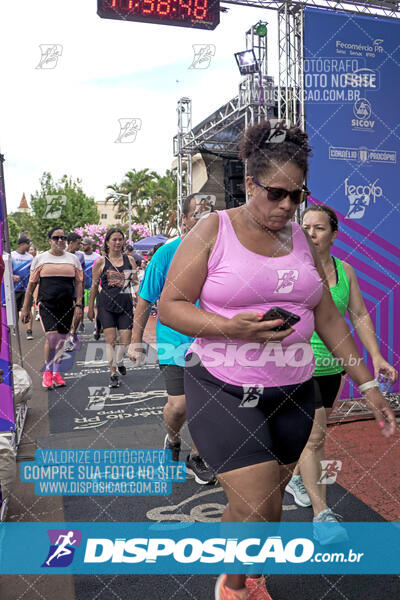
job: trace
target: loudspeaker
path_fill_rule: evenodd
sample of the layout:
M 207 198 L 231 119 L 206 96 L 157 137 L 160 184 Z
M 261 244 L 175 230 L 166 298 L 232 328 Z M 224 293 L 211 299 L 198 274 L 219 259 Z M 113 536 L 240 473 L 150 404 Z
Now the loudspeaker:
M 224 175 L 225 197 L 226 208 L 233 208 L 244 204 L 246 200 L 244 176 L 244 166 L 241 160 L 235 159 L 224 159 Z

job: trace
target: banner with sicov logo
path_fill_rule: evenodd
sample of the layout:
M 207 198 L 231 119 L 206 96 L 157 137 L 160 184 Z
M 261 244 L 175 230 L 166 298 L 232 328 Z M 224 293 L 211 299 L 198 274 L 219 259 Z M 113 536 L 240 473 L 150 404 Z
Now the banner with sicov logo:
M 356 271 L 365 303 L 375 326 L 381 352 L 388 361 L 398 368 L 400 353 L 400 255 L 398 232 L 400 220 L 400 205 L 398 197 L 400 146 L 400 22 L 396 19 L 382 18 L 305 8 L 304 69 L 306 126 L 313 152 L 307 184 L 312 193 L 312 202 L 327 204 L 339 214 L 339 234 L 333 248 L 333 255 L 350 263 Z M 359 392 L 352 382 L 347 382 L 341 397 L 358 396 Z M 373 365 L 363 350 L 370 369 Z M 396 392 L 399 388 L 398 382 L 392 389 Z

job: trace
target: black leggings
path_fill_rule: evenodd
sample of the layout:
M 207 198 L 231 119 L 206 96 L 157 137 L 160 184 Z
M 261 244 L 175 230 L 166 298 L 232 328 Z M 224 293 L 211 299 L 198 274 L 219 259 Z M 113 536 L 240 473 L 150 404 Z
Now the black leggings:
M 187 409 L 187 421 L 191 436 L 200 454 L 217 474 L 263 462 L 275 460 L 280 464 L 289 464 L 297 462 L 307 442 L 312 428 L 315 409 L 315 384 L 312 379 L 298 384 L 273 388 L 241 387 L 229 384 L 214 378 L 199 361 L 198 365 L 185 367 L 185 390 Z M 191 359 L 192 355 L 188 355 L 187 360 Z

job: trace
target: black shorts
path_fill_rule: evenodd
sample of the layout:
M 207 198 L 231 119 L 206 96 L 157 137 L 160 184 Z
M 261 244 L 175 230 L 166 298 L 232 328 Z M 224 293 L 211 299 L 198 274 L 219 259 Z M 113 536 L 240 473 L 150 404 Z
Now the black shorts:
M 70 332 L 74 311 L 74 307 L 71 298 L 69 303 L 64 302 L 56 304 L 51 304 L 41 301 L 39 305 L 39 313 L 45 332 L 56 331 L 59 333 L 66 334 Z
M 98 310 L 97 317 L 100 322 L 103 329 L 111 328 L 115 328 L 119 330 L 131 330 L 133 327 L 133 309 L 125 311 L 121 313 L 112 312 L 107 310 L 102 306 L 98 306 Z
M 179 366 L 175 365 L 163 364 L 158 365 L 164 377 L 165 385 L 168 395 L 173 396 L 179 396 L 184 395 L 184 367 Z
M 264 462 L 276 460 L 280 464 L 289 464 L 297 462 L 307 442 L 312 428 L 315 410 L 315 384 L 312 378 L 303 383 L 275 388 L 252 388 L 235 386 L 216 379 L 200 363 L 193 366 L 186 366 L 184 379 L 187 409 L 187 420 L 190 433 L 198 451 L 215 472 L 220 473 Z M 192 357 L 189 353 L 187 360 Z
M 313 378 L 317 385 L 318 391 L 316 395 L 316 409 L 323 407 L 328 408 L 332 408 L 335 399 L 339 390 L 341 383 L 343 374 L 344 376 L 346 371 L 343 371 L 337 374 L 321 376 L 314 376 Z
M 15 295 L 16 307 L 18 313 L 21 311 L 24 303 L 25 295 L 26 291 L 15 291 Z M 31 296 L 31 302 L 30 300 L 29 310 L 32 306 L 33 302 L 33 296 Z

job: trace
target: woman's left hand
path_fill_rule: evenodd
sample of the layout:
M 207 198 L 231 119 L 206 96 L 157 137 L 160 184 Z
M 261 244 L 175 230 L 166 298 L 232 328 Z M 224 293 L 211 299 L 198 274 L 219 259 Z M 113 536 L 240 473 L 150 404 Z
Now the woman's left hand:
M 366 390 L 366 392 L 364 397 L 368 406 L 372 411 L 382 434 L 386 437 L 389 437 L 395 433 L 396 427 L 397 425 L 395 416 L 387 400 L 376 387 Z
M 384 372 L 384 374 L 392 380 L 392 384 L 396 382 L 398 378 L 398 373 L 396 369 L 392 366 L 380 355 L 373 359 L 374 374 L 376 378 L 379 376 L 379 371 Z

